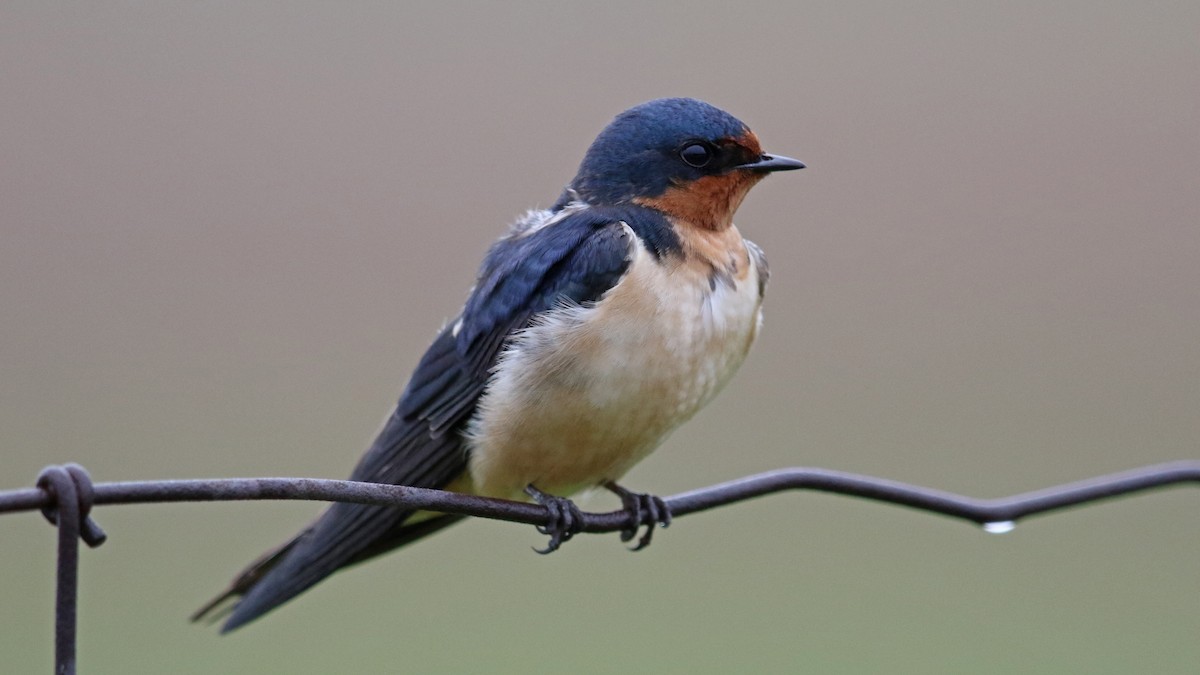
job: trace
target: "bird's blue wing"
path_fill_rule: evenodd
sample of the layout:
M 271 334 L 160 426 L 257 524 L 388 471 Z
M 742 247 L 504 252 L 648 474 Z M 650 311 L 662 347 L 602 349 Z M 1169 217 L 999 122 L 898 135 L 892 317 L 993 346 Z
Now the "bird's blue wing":
M 441 332 L 419 363 L 387 424 L 352 475 L 353 480 L 433 487 L 440 487 L 457 475 L 465 461 L 459 434 L 484 390 L 502 348 L 514 333 L 528 325 L 534 316 L 564 302 L 585 303 L 597 300 L 621 278 L 630 262 L 632 241 L 628 230 L 607 214 L 590 209 L 571 215 L 554 224 L 522 236 L 505 236 L 489 250 L 462 314 Z
M 442 330 L 419 363 L 395 409 L 351 476 L 352 480 L 440 488 L 464 472 L 468 455 L 461 432 L 472 414 L 505 343 L 538 315 L 562 303 L 594 302 L 617 283 L 628 268 L 635 244 L 629 230 L 614 213 L 589 208 L 566 215 L 544 227 L 513 231 L 490 249 L 461 316 Z M 404 523 L 413 512 L 358 504 L 334 503 L 312 525 L 282 549 L 242 574 L 227 595 L 243 595 L 222 630 L 232 630 L 291 598 L 343 566 L 380 554 L 459 519 L 445 515 L 435 522 Z
M 527 234 L 507 237 L 496 244 L 485 259 L 478 281 L 464 309 L 462 326 L 457 338 L 458 351 L 472 373 L 485 373 L 494 365 L 500 348 L 515 331 L 527 325 L 532 317 L 564 301 L 582 304 L 596 300 L 617 283 L 628 267 L 632 253 L 630 232 L 611 210 L 587 209 L 565 217 L 562 221 Z

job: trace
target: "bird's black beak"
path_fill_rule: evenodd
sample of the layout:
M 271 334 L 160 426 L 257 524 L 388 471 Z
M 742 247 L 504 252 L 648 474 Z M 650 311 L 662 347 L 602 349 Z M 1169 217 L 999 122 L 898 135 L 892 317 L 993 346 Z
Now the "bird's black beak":
M 734 169 L 741 169 L 762 172 L 768 172 L 794 170 L 802 169 L 807 166 L 798 160 L 782 156 L 775 155 L 763 154 L 755 161 L 735 166 Z

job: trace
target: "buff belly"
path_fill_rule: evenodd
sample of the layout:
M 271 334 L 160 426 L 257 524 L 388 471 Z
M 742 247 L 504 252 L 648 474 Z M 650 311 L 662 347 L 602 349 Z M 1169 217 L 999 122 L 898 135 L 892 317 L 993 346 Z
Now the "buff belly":
M 547 313 L 515 339 L 500 360 L 469 430 L 470 458 L 467 492 L 518 500 L 529 483 L 550 494 L 567 495 L 619 478 L 715 396 L 744 360 L 761 321 L 758 277 L 752 265 L 739 276 L 714 285 L 708 268 L 677 262 L 663 264 L 638 246 L 626 276 L 593 306 L 564 306 Z

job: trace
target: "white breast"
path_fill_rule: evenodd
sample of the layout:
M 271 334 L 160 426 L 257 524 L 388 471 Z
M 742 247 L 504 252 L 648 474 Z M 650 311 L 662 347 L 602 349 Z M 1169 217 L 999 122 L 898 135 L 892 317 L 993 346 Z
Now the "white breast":
M 753 266 L 738 278 L 711 285 L 707 267 L 677 262 L 663 264 L 638 244 L 627 275 L 593 307 L 567 306 L 549 312 L 512 342 L 500 360 L 470 428 L 470 470 L 474 493 L 521 499 L 524 487 L 531 483 L 547 493 L 565 495 L 619 478 L 715 396 L 743 361 L 761 322 L 758 270 Z

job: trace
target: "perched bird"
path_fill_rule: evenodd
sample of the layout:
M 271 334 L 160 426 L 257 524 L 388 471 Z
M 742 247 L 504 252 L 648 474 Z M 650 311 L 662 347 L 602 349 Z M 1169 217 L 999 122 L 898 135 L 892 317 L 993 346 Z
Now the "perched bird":
M 552 551 L 578 531 L 580 512 L 565 496 L 587 488 L 607 487 L 648 527 L 637 548 L 647 545 L 655 524 L 667 525 L 671 516 L 660 498 L 628 491 L 615 482 L 716 395 L 742 363 L 759 329 L 768 269 L 761 249 L 741 236 L 731 219 L 750 188 L 770 172 L 805 168 L 798 160 L 764 153 L 755 135 L 740 120 L 706 103 L 685 97 L 650 101 L 619 114 L 592 143 L 572 181 L 552 208 L 525 213 L 488 252 L 460 315 L 443 328 L 417 366 L 396 407 L 351 475 L 352 480 L 442 489 L 508 499 L 532 499 L 546 506 L 553 522 L 540 529 L 552 537 L 544 552 Z M 197 620 L 238 595 L 222 631 L 231 631 L 289 600 L 337 570 L 417 540 L 460 520 L 462 516 L 336 502 L 295 538 L 250 565 L 225 592 L 195 614 Z M 628 542 L 636 529 L 621 533 Z

